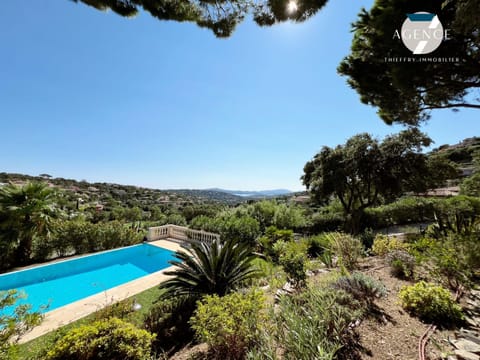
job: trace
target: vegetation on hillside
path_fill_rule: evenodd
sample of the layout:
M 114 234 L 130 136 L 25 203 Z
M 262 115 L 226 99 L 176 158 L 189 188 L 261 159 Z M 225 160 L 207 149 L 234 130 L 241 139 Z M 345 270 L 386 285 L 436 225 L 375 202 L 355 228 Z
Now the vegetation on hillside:
M 353 136 L 343 145 L 339 145 L 335 148 L 324 147 L 314 158 L 305 165 L 302 180 L 313 196 L 313 200 L 321 204 L 329 201 L 333 195 L 341 202 L 349 231 L 357 235 L 361 230 L 361 222 L 366 209 L 386 203 L 390 203 L 407 192 L 420 193 L 443 184 L 447 179 L 456 177 L 456 170 L 454 165 L 437 157 L 429 157 L 422 152 L 423 147 L 431 145 L 431 139 L 416 128 L 412 128 L 385 138 L 381 143 L 367 134 L 361 134 Z
M 409 284 L 397 294 L 399 303 L 411 314 L 442 327 L 455 327 L 466 317 L 452 295 L 466 293 L 478 283 L 480 271 L 480 219 L 480 200 L 477 196 L 427 197 L 405 191 L 444 184 L 435 171 L 428 171 L 430 161 L 449 165 L 451 151 L 444 147 L 427 156 L 418 150 L 425 139 L 422 134 L 409 132 L 390 137 L 381 143 L 368 136 L 356 137 L 344 146 L 329 150 L 322 161 L 308 173 L 309 181 L 327 187 L 317 194 L 318 187 L 312 188 L 311 201 L 296 203 L 295 197 L 245 202 L 233 205 L 190 200 L 184 203 L 157 204 L 153 199 L 135 198 L 136 191 L 122 197 L 101 209 L 92 207 L 92 199 L 107 199 L 115 187 L 109 185 L 104 188 L 108 193 L 90 189 L 93 194 L 89 201 L 79 202 L 71 188 L 55 184 L 44 174 L 44 182 L 3 185 L 0 189 L 0 221 L 3 270 L 24 264 L 133 244 L 142 241 L 147 227 L 171 222 L 221 234 L 220 239 L 209 243 L 193 243 L 191 247 L 177 253 L 170 279 L 161 284 L 155 301 L 144 304 L 145 310 L 140 316 L 131 317 L 132 302 L 111 306 L 65 332 L 59 331 L 36 350 L 37 358 L 112 358 L 152 359 L 171 355 L 189 343 L 206 342 L 206 357 L 227 359 L 302 358 L 348 359 L 361 354 L 357 324 L 372 317 L 385 316 L 377 303 L 394 291 L 363 270 L 370 259 L 380 259 L 391 275 Z M 39 322 L 38 314 L 28 315 L 28 307 L 17 307 L 17 316 L 11 319 L 11 332 L 2 335 L 15 339 L 28 328 Z M 366 168 L 380 169 L 393 159 L 397 165 L 396 174 L 385 175 L 390 182 L 377 182 Z M 382 228 L 413 223 L 415 231 L 402 239 L 382 234 Z M 327 158 L 337 153 L 333 168 L 340 172 L 329 188 L 323 180 L 328 163 Z M 362 211 L 354 228 L 340 197 Z M 377 191 L 375 200 L 361 209 L 365 197 L 372 196 Z M 15 306 L 12 295 L 5 293 L 9 306 Z M 11 358 L 15 357 L 12 348 L 1 350 Z M 423 178 L 417 182 L 413 176 L 420 168 Z M 371 181 L 369 190 L 366 182 L 358 183 L 364 176 Z M 405 149 L 396 156 L 391 147 Z M 338 168 L 349 161 L 350 167 Z M 364 168 L 355 167 L 355 160 Z

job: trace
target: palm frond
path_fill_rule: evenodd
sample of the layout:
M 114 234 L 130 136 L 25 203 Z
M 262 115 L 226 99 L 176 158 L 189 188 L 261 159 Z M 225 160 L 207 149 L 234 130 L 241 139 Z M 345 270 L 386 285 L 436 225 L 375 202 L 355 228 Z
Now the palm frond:
M 238 243 L 231 240 L 224 242 L 220 240 L 216 240 L 210 243 L 193 243 L 190 249 L 177 251 L 175 255 L 176 259 L 170 262 L 176 268 L 165 273 L 173 277 L 159 285 L 161 289 L 165 290 L 163 298 L 174 298 L 180 296 L 198 297 L 208 294 L 214 294 L 223 295 L 234 290 L 247 280 L 257 275 L 257 270 L 252 265 L 251 261 L 257 257 L 248 245 L 243 243 Z

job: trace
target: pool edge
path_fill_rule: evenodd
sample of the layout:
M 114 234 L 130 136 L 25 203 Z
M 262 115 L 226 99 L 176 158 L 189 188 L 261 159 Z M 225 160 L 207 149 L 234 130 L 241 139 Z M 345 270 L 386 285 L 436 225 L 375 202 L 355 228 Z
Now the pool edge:
M 91 314 L 107 306 L 137 294 L 158 285 L 170 277 L 163 273 L 174 269 L 174 265 L 156 272 L 131 281 L 110 289 L 85 298 L 45 313 L 43 322 L 42 323 L 20 338 L 19 343 L 25 343 L 71 323 Z M 149 242 L 147 243 L 171 251 L 175 251 L 182 249 L 182 245 L 176 241 L 165 239 Z

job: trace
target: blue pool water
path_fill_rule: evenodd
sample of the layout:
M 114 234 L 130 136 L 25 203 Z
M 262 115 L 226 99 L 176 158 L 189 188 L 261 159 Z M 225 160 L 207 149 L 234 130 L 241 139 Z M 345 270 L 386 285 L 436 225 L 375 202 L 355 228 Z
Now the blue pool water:
M 174 252 L 144 243 L 142 244 L 81 257 L 74 259 L 0 275 L 0 291 L 14 289 L 25 292 L 29 298 L 20 300 L 17 304 L 22 303 L 32 304 L 32 310 L 44 312 L 52 310 L 73 302 L 161 270 L 170 266 L 168 261 L 174 258 Z M 7 314 L 13 309 L 4 309 Z M 47 309 L 42 309 L 43 305 L 49 305 Z

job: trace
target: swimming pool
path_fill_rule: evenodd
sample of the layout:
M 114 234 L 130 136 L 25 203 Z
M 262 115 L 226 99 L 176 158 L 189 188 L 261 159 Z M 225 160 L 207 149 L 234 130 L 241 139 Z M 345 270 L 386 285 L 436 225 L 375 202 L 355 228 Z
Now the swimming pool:
M 20 300 L 17 304 L 24 303 L 32 304 L 32 310 L 44 312 L 50 311 L 84 298 L 104 291 L 128 282 L 164 269 L 170 266 L 168 261 L 174 258 L 174 252 L 152 245 L 145 243 L 85 256 L 73 259 L 0 275 L 0 291 L 14 289 L 25 292 L 29 298 Z M 13 309 L 5 309 L 4 312 L 9 313 Z M 41 307 L 48 305 L 47 310 Z

